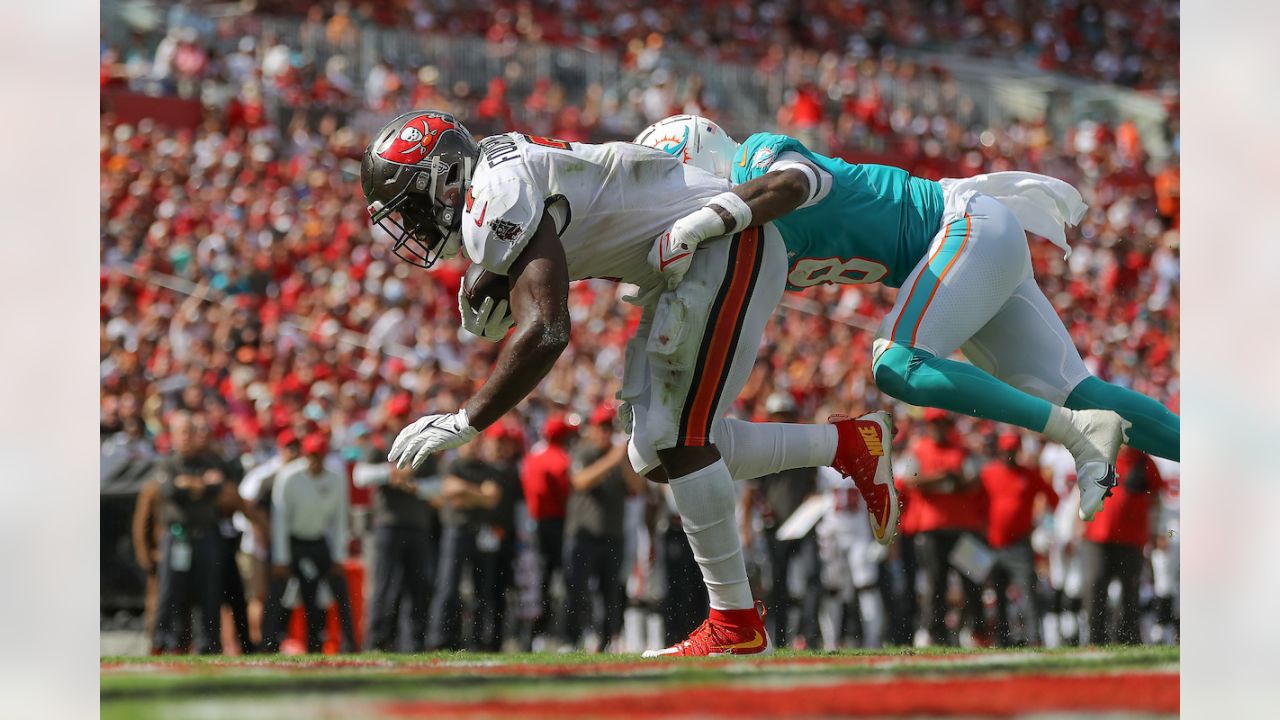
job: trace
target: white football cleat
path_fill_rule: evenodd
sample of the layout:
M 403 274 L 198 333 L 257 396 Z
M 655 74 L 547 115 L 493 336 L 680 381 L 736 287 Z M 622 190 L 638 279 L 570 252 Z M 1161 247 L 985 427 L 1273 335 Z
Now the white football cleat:
M 1077 467 L 1077 478 L 1080 491 L 1080 504 L 1078 513 L 1081 520 L 1091 521 L 1096 513 L 1100 510 L 1105 498 L 1112 496 L 1112 489 L 1117 485 L 1115 467 L 1111 465 L 1095 462 L 1091 462 Z
M 1121 445 L 1127 440 L 1126 430 L 1132 424 L 1111 410 L 1088 409 L 1071 412 L 1072 425 L 1078 432 L 1077 437 L 1066 445 L 1075 460 L 1077 469 L 1077 480 L 1080 491 L 1079 517 L 1085 521 L 1091 521 L 1116 485 L 1115 461 Z

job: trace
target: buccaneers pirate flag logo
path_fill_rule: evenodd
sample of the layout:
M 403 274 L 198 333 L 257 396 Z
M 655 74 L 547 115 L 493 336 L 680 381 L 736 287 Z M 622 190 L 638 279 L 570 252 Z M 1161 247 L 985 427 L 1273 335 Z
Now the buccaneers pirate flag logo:
M 411 118 L 404 124 L 397 135 L 391 137 L 376 151 L 377 155 L 388 161 L 408 165 L 416 165 L 426 158 L 442 134 L 457 127 L 453 121 L 435 113 L 424 113 Z

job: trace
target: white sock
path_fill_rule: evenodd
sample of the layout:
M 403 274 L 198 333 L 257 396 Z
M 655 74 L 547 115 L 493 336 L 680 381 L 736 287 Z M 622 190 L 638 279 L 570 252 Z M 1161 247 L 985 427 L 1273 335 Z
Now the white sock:
M 708 466 L 679 478 L 670 479 L 669 485 L 695 559 L 699 565 L 707 588 L 711 607 L 719 610 L 746 609 L 754 605 L 735 521 L 736 489 L 724 461 L 718 460 Z
M 1072 411 L 1064 407 L 1053 405 L 1045 427 L 1042 432 L 1047 438 L 1065 446 L 1071 448 L 1076 440 L 1080 435 L 1080 431 L 1072 422 Z
M 732 478 L 736 480 L 746 480 L 794 468 L 827 466 L 833 461 L 837 448 L 838 434 L 834 424 L 758 423 L 726 418 L 722 418 L 712 425 L 711 438 L 723 457 Z

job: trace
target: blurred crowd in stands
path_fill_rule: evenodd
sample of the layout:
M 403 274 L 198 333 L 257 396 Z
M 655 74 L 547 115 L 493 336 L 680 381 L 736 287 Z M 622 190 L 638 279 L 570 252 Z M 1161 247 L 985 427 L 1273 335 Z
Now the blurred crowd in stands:
M 491 42 L 526 41 L 583 47 L 602 52 L 621 53 L 629 63 L 640 63 L 666 46 L 689 50 L 715 60 L 766 63 L 799 48 L 818 53 L 851 53 L 864 56 L 889 49 L 943 47 L 979 56 L 1031 63 L 1041 68 L 1143 89 L 1177 84 L 1179 5 L 1175 0 L 1128 0 L 1119 3 L 1090 0 L 1052 0 L 1048 2 L 1020 2 L 1016 0 L 790 0 L 712 0 L 695 4 L 645 3 L 635 0 L 563 0 L 538 4 L 527 0 L 490 0 L 482 2 L 429 2 L 422 0 L 383 2 L 336 3 L 329 11 L 307 0 L 264 0 L 257 5 L 262 12 L 304 16 L 332 40 L 343 40 L 369 26 L 410 28 L 418 31 L 480 36 Z
M 1134 123 L 1083 119 L 1059 133 L 1040 120 L 984 125 L 945 71 L 894 58 L 884 47 L 946 46 L 1144 88 L 1163 88 L 1177 77 L 1177 3 L 1003 2 L 705 3 L 691 17 L 632 2 L 406 2 L 316 8 L 309 3 L 262 2 L 260 8 L 305 16 L 304 30 L 339 48 L 366 25 L 400 25 L 500 42 L 582 43 L 654 67 L 647 87 L 621 96 L 595 84 L 570 94 L 553 74 L 520 83 L 529 93 L 511 97 L 504 74 L 477 88 L 442 85 L 438 68 L 377 63 L 365 77 L 352 77 L 350 57 L 332 53 L 321 66 L 273 38 L 241 37 L 232 52 L 218 53 L 204 31 L 179 26 L 102 51 L 102 88 L 199 99 L 200 123 L 180 129 L 103 114 L 101 122 L 101 421 L 103 486 L 129 476 L 143 484 L 132 539 L 158 601 L 148 615 L 153 651 L 222 651 L 218 604 L 232 605 L 228 623 L 240 650 L 279 650 L 288 606 L 344 608 L 340 650 L 577 646 L 634 650 L 648 642 L 648 614 L 664 618 L 667 641 L 682 637 L 705 616 L 705 592 L 665 491 L 630 474 L 612 411 L 625 339 L 639 317 L 618 299 L 630 289 L 600 279 L 574 283 L 572 344 L 540 388 L 473 447 L 406 474 L 381 461 L 399 428 L 426 412 L 455 409 L 487 375 L 497 348 L 460 331 L 456 307 L 461 260 L 423 272 L 393 258 L 388 239 L 370 227 L 358 185 L 358 161 L 370 131 L 398 112 L 425 107 L 454 111 L 477 135 L 516 129 L 574 140 L 628 139 L 653 120 L 680 111 L 717 115 L 702 99 L 696 77 L 674 78 L 654 62 L 667 43 L 717 60 L 748 61 L 796 79 L 772 126 L 831 154 L 882 152 L 928 177 L 1020 168 L 1062 177 L 1080 187 L 1090 207 L 1066 260 L 1048 242 L 1031 241 L 1036 274 L 1094 374 L 1178 406 L 1179 249 L 1176 87 L 1165 131 L 1176 155 L 1153 162 Z M 885 407 L 896 412 L 898 476 L 907 494 L 902 537 L 886 551 L 870 541 L 856 493 L 825 469 L 743 483 L 742 525 L 759 597 L 768 597 L 777 640 L 794 648 L 851 644 L 1132 642 L 1175 637 L 1177 466 L 1128 456 L 1120 476 L 1125 489 L 1085 531 L 1074 517 L 1069 454 L 1001 426 L 902 406 L 877 392 L 870 371 L 871 332 L 895 296 L 890 287 L 829 285 L 788 297 L 768 327 L 757 365 L 733 412 L 743 418 L 811 421 Z M 778 531 L 811 495 L 831 499 L 798 538 Z M 341 481 L 343 500 L 283 490 L 294 476 Z M 1114 634 L 1102 628 L 1110 577 L 1119 578 Z M 366 591 L 349 589 L 340 570 L 360 558 Z M 877 88 L 889 76 L 908 90 L 891 106 Z M 308 622 L 306 648 L 318 649 L 324 627 Z M 367 597 L 360 617 L 350 619 L 355 596 Z

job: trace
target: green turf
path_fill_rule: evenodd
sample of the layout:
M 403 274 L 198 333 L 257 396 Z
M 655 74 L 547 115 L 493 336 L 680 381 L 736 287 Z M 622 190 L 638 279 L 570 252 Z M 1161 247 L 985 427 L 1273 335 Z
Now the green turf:
M 158 663 L 181 666 L 235 667 L 249 664 L 275 667 L 304 666 L 327 662 L 340 663 L 379 663 L 391 666 L 410 666 L 428 664 L 455 664 L 462 666 L 475 663 L 553 665 L 627 663 L 640 660 L 638 655 L 577 652 L 569 653 L 497 653 L 441 651 L 415 654 L 370 652 L 336 655 L 311 654 L 293 655 L 256 655 L 240 657 L 187 655 L 158 657 L 146 656 L 105 656 L 100 659 L 102 665 L 148 665 Z M 735 662 L 774 661 L 796 658 L 919 657 L 1014 655 L 1027 655 L 1045 658 L 1069 658 L 1104 653 L 1127 662 L 1134 661 L 1140 664 L 1156 662 L 1177 662 L 1180 647 L 1174 645 L 1152 646 L 1106 646 L 1086 648 L 1007 648 L 967 649 L 943 647 L 910 648 L 894 647 L 875 649 L 846 649 L 834 651 L 792 650 L 782 649 L 762 658 L 736 658 Z M 724 663 L 724 658 L 698 659 L 667 659 L 645 662 L 693 664 L 701 662 Z
M 710 684 L 784 685 L 828 682 L 848 678 L 972 675 L 1176 668 L 1180 656 L 1177 646 L 1044 649 L 961 650 L 944 648 L 822 652 L 779 651 L 765 658 L 639 660 L 635 655 L 437 653 L 412 655 L 373 653 L 340 656 L 164 657 L 103 657 L 101 691 L 103 718 L 264 717 L 327 716 L 347 718 L 369 713 L 369 704 L 389 700 L 478 701 L 496 698 L 571 697 L 625 691 L 657 691 L 664 687 Z M 860 663 L 860 657 L 882 658 L 891 664 Z M 831 663 L 812 663 L 813 658 L 828 658 Z M 339 663 L 364 663 L 353 667 Z

